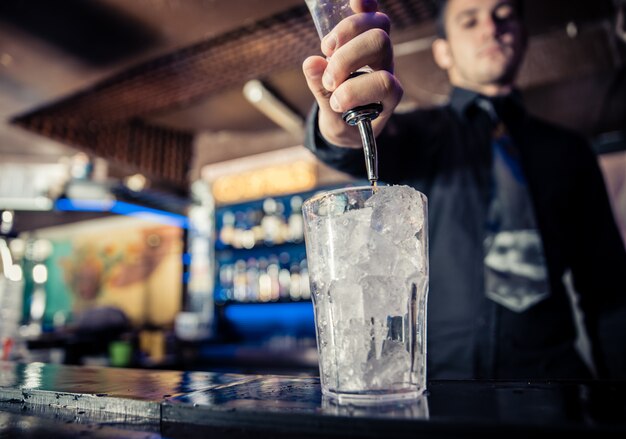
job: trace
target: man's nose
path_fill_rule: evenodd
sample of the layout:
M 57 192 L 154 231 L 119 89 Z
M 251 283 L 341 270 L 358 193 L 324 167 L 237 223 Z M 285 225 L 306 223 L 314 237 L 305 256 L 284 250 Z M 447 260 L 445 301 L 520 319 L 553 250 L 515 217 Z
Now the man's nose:
M 496 36 L 500 33 L 498 24 L 496 20 L 492 16 L 488 16 L 483 20 L 482 27 L 482 33 L 484 38 L 492 38 Z

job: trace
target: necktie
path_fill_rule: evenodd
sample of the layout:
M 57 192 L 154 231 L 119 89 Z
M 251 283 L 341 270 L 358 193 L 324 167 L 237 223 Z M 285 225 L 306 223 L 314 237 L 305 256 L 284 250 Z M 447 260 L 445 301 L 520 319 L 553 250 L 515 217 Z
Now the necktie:
M 491 99 L 481 98 L 477 100 L 477 105 L 488 114 L 491 120 L 491 143 L 494 160 L 498 157 L 504 161 L 516 179 L 521 184 L 525 184 L 525 179 L 520 164 L 519 150 L 517 149 L 505 124 L 505 120 L 509 119 L 513 116 L 513 112 L 508 110 L 513 107 L 509 102 L 507 98 L 493 98 Z
M 492 196 L 488 208 L 485 245 L 485 292 L 487 297 L 504 307 L 515 312 L 522 312 L 545 299 L 550 295 L 541 239 L 536 227 L 533 208 L 525 177 L 521 165 L 519 152 L 508 129 L 516 120 L 514 113 L 509 112 L 505 101 L 491 102 L 486 100 L 480 105 L 489 115 L 492 121 L 491 130 L 492 165 L 491 186 Z

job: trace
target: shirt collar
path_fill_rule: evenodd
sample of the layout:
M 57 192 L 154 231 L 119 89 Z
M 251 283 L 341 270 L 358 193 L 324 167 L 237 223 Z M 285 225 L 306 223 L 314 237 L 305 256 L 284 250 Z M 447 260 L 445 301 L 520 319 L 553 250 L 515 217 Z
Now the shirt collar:
M 456 111 L 461 114 L 465 114 L 468 108 L 469 108 L 475 104 L 476 100 L 481 98 L 490 101 L 493 99 L 471 90 L 458 87 L 453 87 L 450 96 L 450 106 Z M 505 99 L 514 103 L 516 107 L 523 108 L 523 103 L 521 94 L 518 89 L 514 89 L 509 95 L 496 99 Z
M 450 96 L 450 101 L 449 103 L 452 108 L 459 113 L 463 114 L 466 110 L 477 98 L 481 96 L 479 93 L 470 90 L 457 87 L 453 87 Z

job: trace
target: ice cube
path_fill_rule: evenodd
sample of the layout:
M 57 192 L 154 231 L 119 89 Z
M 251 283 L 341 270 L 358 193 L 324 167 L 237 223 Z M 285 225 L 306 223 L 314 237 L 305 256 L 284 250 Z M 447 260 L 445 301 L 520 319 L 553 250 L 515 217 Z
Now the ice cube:
M 411 362 L 410 355 L 403 343 L 395 340 L 389 340 L 385 343 L 382 355 L 377 359 L 370 359 L 366 366 L 364 376 L 364 382 L 369 388 L 378 389 L 389 389 L 396 385 L 408 382 L 408 376 L 411 371 Z
M 423 227 L 424 223 L 424 213 L 423 204 L 424 202 L 420 193 L 414 189 L 408 186 L 394 185 L 396 186 L 381 186 L 377 192 L 365 202 L 365 205 L 373 208 L 371 223 L 371 228 L 384 235 L 390 235 L 392 240 L 396 243 L 415 236 Z
M 361 253 L 358 254 L 354 263 L 354 268 L 364 275 L 372 275 L 389 276 L 392 272 L 393 268 L 397 264 L 399 255 L 394 244 L 385 237 L 377 233 L 371 233 L 368 237 L 368 241 L 365 247 L 361 249 Z
M 332 264 L 330 274 L 331 278 L 336 279 L 342 279 L 355 278 L 352 274 L 354 265 L 361 259 L 367 256 L 367 246 L 370 241 L 370 224 L 372 209 L 360 209 L 345 212 L 343 215 L 329 220 L 328 228 L 331 232 L 328 237 L 327 243 L 329 260 Z
M 357 391 L 363 389 L 363 367 L 366 363 L 370 346 L 369 329 L 365 321 L 361 318 L 354 318 L 347 320 L 335 321 L 334 329 L 335 345 L 336 371 L 340 388 L 344 391 Z
M 392 273 L 397 276 L 401 277 L 408 278 L 421 274 L 422 275 L 426 273 L 426 256 L 424 252 L 424 245 L 416 238 L 406 240 L 399 244 L 396 252 L 398 256 L 395 264 L 392 268 Z
M 333 321 L 347 321 L 351 319 L 363 320 L 363 307 L 364 295 L 361 286 L 349 281 L 340 279 L 331 281 L 329 291 L 329 310 L 332 314 Z
M 365 318 L 374 318 L 386 320 L 388 316 L 396 316 L 406 314 L 408 309 L 407 301 L 410 296 L 410 286 L 406 279 L 393 276 L 365 276 L 361 281 L 361 285 Z

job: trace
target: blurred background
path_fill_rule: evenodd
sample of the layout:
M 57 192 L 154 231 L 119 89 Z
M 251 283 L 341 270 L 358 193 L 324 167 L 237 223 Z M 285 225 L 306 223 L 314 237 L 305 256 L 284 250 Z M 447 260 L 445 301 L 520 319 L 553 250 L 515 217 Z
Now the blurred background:
M 322 165 L 302 146 L 303 121 L 313 102 L 299 67 L 306 56 L 319 52 L 319 40 L 303 0 L 57 0 L 2 0 L 0 9 L 0 332 L 2 359 L 128 367 L 317 373 L 317 356 L 300 209 L 302 201 L 319 190 L 361 183 Z M 581 132 L 590 139 L 602 167 L 618 224 L 626 241 L 626 30 L 623 1 L 526 0 L 526 16 L 530 31 L 530 46 L 519 83 L 532 113 Z M 435 0 L 380 0 L 380 8 L 391 17 L 397 72 L 406 92 L 397 112 L 445 103 L 448 91 L 447 79 L 433 62 L 429 47 L 434 37 Z

